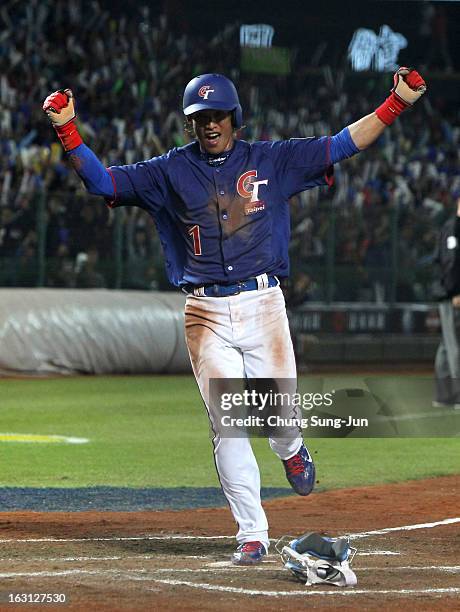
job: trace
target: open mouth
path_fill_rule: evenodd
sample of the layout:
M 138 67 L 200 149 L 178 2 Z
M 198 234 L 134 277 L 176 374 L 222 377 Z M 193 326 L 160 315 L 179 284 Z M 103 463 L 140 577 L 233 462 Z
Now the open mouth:
M 220 133 L 216 132 L 208 132 L 206 133 L 205 134 L 205 139 L 207 143 L 212 145 L 217 143 L 220 136 Z

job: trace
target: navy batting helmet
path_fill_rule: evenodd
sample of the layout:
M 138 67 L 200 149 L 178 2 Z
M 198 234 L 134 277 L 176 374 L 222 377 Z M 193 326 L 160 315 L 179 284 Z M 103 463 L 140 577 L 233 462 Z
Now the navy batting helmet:
M 223 75 L 217 74 L 205 74 L 194 78 L 187 85 L 184 92 L 183 101 L 183 112 L 187 116 L 201 110 L 220 110 L 233 111 L 233 126 L 238 129 L 242 126 L 242 110 L 236 89 L 232 81 Z

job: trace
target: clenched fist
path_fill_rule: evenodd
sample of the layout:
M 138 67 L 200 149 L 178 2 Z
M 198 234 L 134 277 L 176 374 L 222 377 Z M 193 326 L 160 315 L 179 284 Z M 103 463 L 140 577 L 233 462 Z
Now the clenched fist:
M 401 67 L 394 75 L 394 86 L 392 90 L 398 96 L 405 102 L 410 105 L 414 104 L 426 91 L 426 83 L 419 73 L 413 69 L 405 67 Z
M 75 118 L 75 113 L 73 95 L 72 91 L 69 88 L 64 90 L 59 90 L 49 95 L 45 100 L 43 105 L 43 109 L 46 113 L 53 124 L 57 126 L 63 126 L 69 121 Z
M 43 104 L 43 109 L 46 113 L 55 129 L 60 140 L 66 151 L 70 151 L 83 143 L 74 120 L 76 118 L 73 93 L 70 89 L 61 89 L 49 95 L 45 100 Z
M 377 108 L 375 112 L 381 121 L 387 125 L 391 125 L 398 116 L 405 110 L 416 102 L 426 91 L 426 84 L 424 80 L 416 70 L 405 67 L 400 67 L 394 76 L 394 85 L 389 96 L 382 105 Z

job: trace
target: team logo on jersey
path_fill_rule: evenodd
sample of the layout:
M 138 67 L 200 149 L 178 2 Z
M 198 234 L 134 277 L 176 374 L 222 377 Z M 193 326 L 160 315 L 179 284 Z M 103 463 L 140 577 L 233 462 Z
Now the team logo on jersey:
M 206 100 L 208 99 L 209 94 L 214 92 L 215 90 L 210 88 L 212 87 L 209 85 L 204 85 L 199 89 L 198 94 L 198 95 Z
M 245 215 L 247 215 L 264 210 L 265 208 L 265 203 L 259 200 L 259 189 L 261 185 L 268 185 L 268 179 L 256 181 L 257 175 L 257 170 L 250 170 L 239 176 L 237 183 L 237 193 L 243 198 L 249 198 L 249 202 L 245 204 Z

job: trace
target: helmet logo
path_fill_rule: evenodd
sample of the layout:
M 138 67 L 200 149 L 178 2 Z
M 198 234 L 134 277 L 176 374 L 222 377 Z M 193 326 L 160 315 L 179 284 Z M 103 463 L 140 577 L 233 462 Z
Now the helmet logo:
M 215 90 L 210 88 L 212 87 L 209 85 L 204 85 L 199 89 L 198 94 L 198 95 L 206 100 L 208 99 L 209 94 L 214 92 Z

